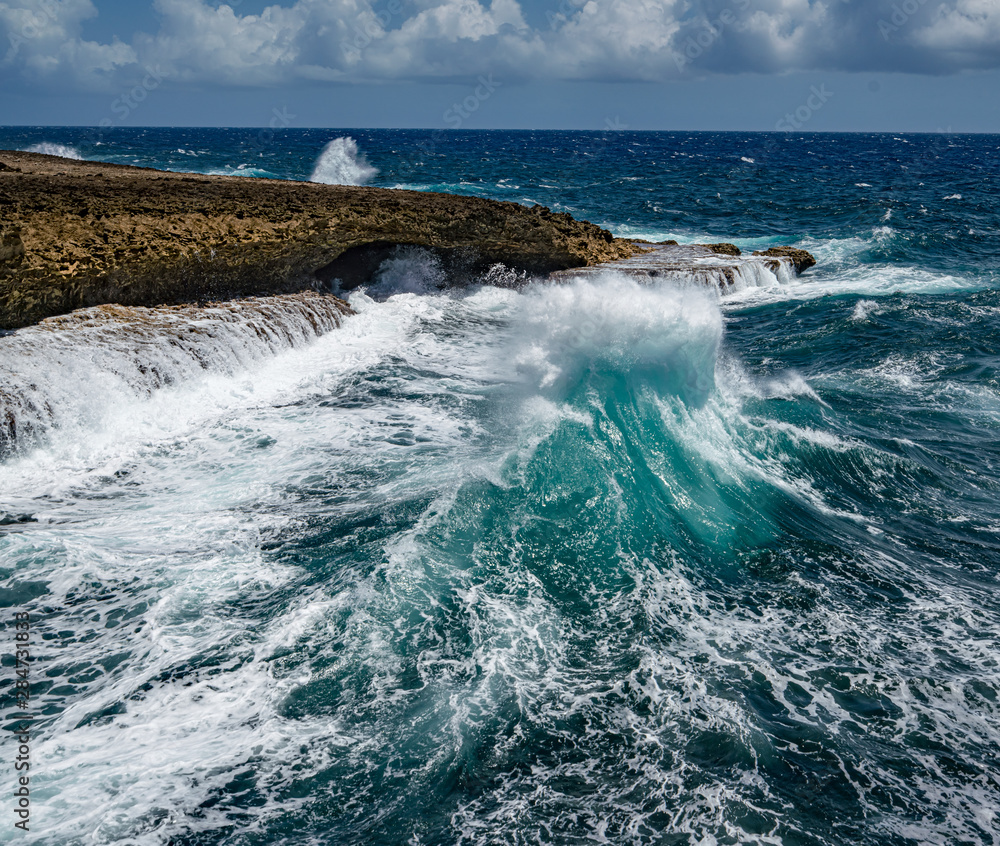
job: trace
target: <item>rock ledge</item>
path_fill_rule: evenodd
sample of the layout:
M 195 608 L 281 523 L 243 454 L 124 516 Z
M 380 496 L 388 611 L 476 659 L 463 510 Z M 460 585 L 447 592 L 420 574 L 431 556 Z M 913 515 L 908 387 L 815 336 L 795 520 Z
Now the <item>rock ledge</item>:
M 627 258 L 643 249 L 598 227 L 546 209 L 465 196 L 227 176 L 176 173 L 0 150 L 0 329 L 16 328 L 82 307 L 111 303 L 141 306 L 213 301 L 253 295 L 273 295 L 313 289 L 347 289 L 366 282 L 398 245 L 420 246 L 435 252 L 449 272 L 477 274 L 498 263 L 536 275 Z

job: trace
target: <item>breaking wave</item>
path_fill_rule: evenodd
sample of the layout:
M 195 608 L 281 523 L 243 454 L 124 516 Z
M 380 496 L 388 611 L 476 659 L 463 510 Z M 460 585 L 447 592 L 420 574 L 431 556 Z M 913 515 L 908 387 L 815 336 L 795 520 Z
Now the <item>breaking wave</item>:
M 753 844 L 814 846 L 997 843 L 1000 631 L 997 446 L 1000 418 L 1000 308 L 994 240 L 976 235 L 996 209 L 977 171 L 923 166 L 928 214 L 865 187 L 847 224 L 836 222 L 857 182 L 890 187 L 900 178 L 897 157 L 853 155 L 872 139 L 786 138 L 788 176 L 803 172 L 803 145 L 829 148 L 815 185 L 767 179 L 743 196 L 820 262 L 801 277 L 780 278 L 783 265 L 749 264 L 731 277 L 711 262 L 684 279 L 593 271 L 543 285 L 495 267 L 470 288 L 455 289 L 432 254 L 400 248 L 350 300 L 352 318 L 312 327 L 314 304 L 255 315 L 202 310 L 92 310 L 0 337 L 0 431 L 12 414 L 19 427 L 0 466 L 0 550 L 7 603 L 30 612 L 41 663 L 32 688 L 38 846 L 84 843 L 177 846 L 334 843 L 395 846 Z M 691 166 L 651 169 L 652 156 L 634 160 L 637 193 L 621 186 L 625 144 L 648 149 L 652 136 L 631 134 L 605 156 L 609 179 L 582 192 L 590 210 L 615 203 L 619 223 L 651 197 L 660 197 L 636 226 L 737 229 L 731 198 L 705 186 L 707 160 L 731 140 L 663 136 Z M 526 166 L 515 182 L 556 184 L 575 143 L 471 133 L 440 143 L 441 170 L 406 182 L 461 185 L 472 148 L 495 186 L 519 156 Z M 378 161 L 399 150 L 420 135 L 387 134 Z M 326 134 L 301 141 L 303 177 Z M 965 163 L 995 168 L 993 139 Z M 745 151 L 780 171 L 763 138 Z M 779 242 L 747 236 L 744 252 Z
M 378 173 L 377 169 L 369 165 L 364 155 L 360 152 L 354 139 L 350 137 L 340 137 L 329 142 L 323 150 L 317 160 L 310 178 L 312 182 L 337 185 L 363 185 Z
M 332 297 L 309 293 L 242 300 L 205 307 L 165 307 L 155 308 L 103 306 L 79 310 L 0 337 L 0 457 L 43 443 L 55 429 L 72 439 L 95 437 L 121 424 L 120 414 L 134 414 L 136 405 L 162 388 L 181 385 L 206 373 L 232 376 L 276 352 L 298 346 L 340 325 L 347 310 L 342 302 Z

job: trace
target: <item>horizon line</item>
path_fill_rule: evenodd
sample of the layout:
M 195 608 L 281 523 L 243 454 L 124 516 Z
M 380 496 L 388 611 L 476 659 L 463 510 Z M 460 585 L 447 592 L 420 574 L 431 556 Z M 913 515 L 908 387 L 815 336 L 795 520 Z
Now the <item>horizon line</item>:
M 875 130 L 819 130 L 737 129 L 614 129 L 532 127 L 447 128 L 437 127 L 318 126 L 287 127 L 270 131 L 292 133 L 316 130 L 342 132 L 361 131 L 365 132 L 396 131 L 462 134 L 493 132 L 567 132 L 597 134 L 635 133 L 748 134 L 795 136 L 809 135 L 885 135 L 889 134 L 912 135 L 1000 135 L 1000 131 L 938 129 L 934 130 L 881 129 Z M 103 133 L 112 133 L 116 131 L 173 129 L 261 130 L 269 127 L 249 124 L 224 126 L 191 124 L 158 124 L 138 126 L 121 126 L 105 127 L 89 124 L 0 124 L 0 129 L 50 129 L 57 130 L 98 129 Z

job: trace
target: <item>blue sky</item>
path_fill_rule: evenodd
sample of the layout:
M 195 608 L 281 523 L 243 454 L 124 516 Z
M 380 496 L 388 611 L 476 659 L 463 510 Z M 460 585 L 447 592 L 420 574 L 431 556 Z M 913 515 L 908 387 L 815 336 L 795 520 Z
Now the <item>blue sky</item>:
M 495 128 L 657 129 L 1000 132 L 1000 0 L 523 0 L 230 0 L 229 4 L 207 0 L 0 0 L 0 124 L 167 125 Z

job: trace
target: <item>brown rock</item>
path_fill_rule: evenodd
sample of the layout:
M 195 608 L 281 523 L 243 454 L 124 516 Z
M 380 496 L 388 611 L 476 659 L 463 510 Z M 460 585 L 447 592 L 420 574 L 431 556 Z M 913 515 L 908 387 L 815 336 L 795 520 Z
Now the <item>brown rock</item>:
M 800 273 L 816 264 L 816 259 L 807 251 L 786 246 L 781 246 L 777 247 L 773 247 L 763 251 L 755 251 L 753 255 L 777 257 L 786 257 L 790 259 L 797 273 Z
M 714 253 L 735 256 L 741 256 L 742 254 L 740 249 L 731 243 L 726 243 L 722 243 L 704 244 L 698 245 L 706 248 L 710 250 Z
M 477 273 L 497 263 L 534 274 L 616 260 L 642 250 L 596 226 L 547 209 L 454 195 L 237 177 L 181 174 L 101 163 L 69 160 L 30 153 L 3 151 L 3 160 L 22 172 L 0 172 L 0 209 L 4 209 L 4 224 L 19 228 L 30 249 L 0 263 L 0 328 L 14 328 L 80 307 L 111 303 L 148 306 L 327 288 L 337 279 L 345 289 L 364 283 L 396 245 L 430 248 L 455 273 Z
M 25 253 L 25 248 L 19 230 L 13 229 L 0 234 L 0 268 L 11 268 L 19 266 L 23 261 Z

